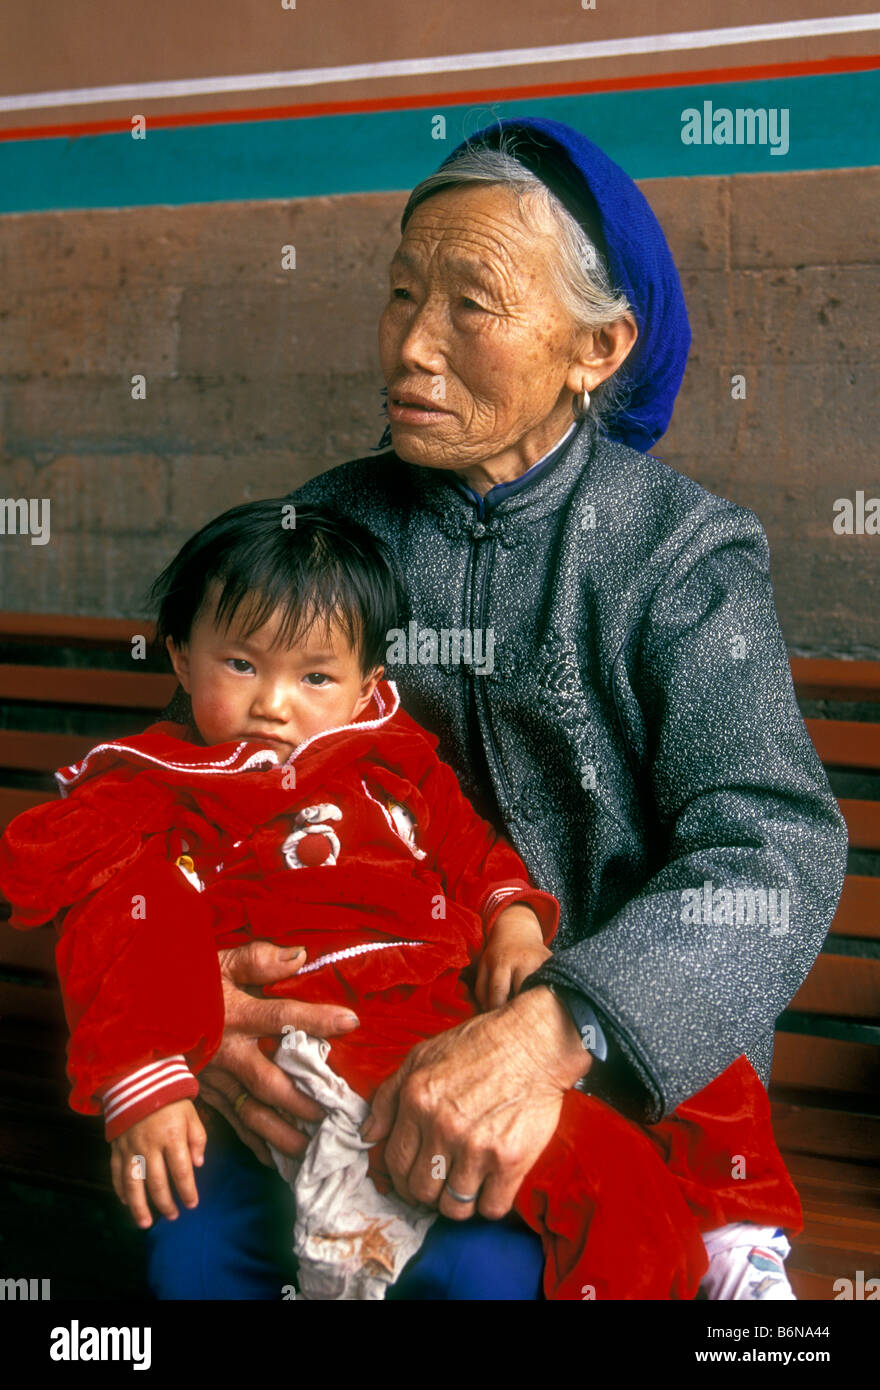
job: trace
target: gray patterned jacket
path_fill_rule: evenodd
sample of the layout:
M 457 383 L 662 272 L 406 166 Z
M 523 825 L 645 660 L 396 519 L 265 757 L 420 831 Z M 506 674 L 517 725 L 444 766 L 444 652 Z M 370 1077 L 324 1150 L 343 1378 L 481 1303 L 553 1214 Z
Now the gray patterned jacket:
M 472 801 L 513 842 L 537 884 L 561 901 L 561 921 L 553 955 L 536 978 L 572 986 L 593 1003 L 611 1045 L 609 1060 L 590 1071 L 590 1089 L 633 1118 L 655 1123 L 745 1052 L 766 1085 L 772 1060 L 774 1019 L 799 988 L 821 946 L 841 892 L 848 843 L 844 823 L 798 709 L 772 594 L 767 540 L 756 515 L 708 492 L 656 459 L 599 437 L 583 426 L 552 466 L 479 520 L 476 506 L 440 471 L 402 463 L 392 451 L 344 464 L 296 489 L 292 501 L 323 503 L 348 513 L 390 544 L 409 588 L 404 663 L 385 665 L 410 715 L 440 736 L 439 755 L 451 764 Z M 471 660 L 456 648 L 456 628 L 472 633 Z M 441 659 L 430 659 L 434 631 Z

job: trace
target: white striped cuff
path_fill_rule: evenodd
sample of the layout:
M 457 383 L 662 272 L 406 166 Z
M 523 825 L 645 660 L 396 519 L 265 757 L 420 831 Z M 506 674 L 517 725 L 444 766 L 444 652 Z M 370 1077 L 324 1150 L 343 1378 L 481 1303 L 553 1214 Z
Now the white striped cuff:
M 521 886 L 498 888 L 492 891 L 485 900 L 482 906 L 482 915 L 487 916 L 506 899 L 513 895 L 522 895 L 524 888 L 528 892 L 528 885 L 519 885 Z
M 184 1056 L 180 1054 L 148 1064 L 112 1086 L 102 1096 L 105 1124 L 108 1124 L 124 1111 L 142 1102 L 151 1095 L 168 1086 L 171 1082 L 189 1079 L 192 1075 Z

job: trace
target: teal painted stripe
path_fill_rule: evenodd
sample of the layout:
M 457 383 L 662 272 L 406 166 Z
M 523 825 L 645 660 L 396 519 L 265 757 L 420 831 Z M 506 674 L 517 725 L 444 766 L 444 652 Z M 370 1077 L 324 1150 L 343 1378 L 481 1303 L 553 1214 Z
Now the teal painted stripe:
M 0 142 L 0 212 L 256 200 L 407 189 L 434 168 L 454 144 L 498 115 L 540 115 L 567 122 L 585 132 L 635 178 L 713 175 L 880 165 L 880 70 L 858 72 L 501 102 L 483 106 L 457 106 L 150 130 L 145 140 L 135 140 L 127 133 Z M 788 108 L 790 145 L 787 154 L 773 155 L 767 145 L 685 145 L 681 139 L 683 109 L 701 108 L 705 100 L 717 108 Z M 438 114 L 446 117 L 446 141 L 432 139 L 432 121 Z

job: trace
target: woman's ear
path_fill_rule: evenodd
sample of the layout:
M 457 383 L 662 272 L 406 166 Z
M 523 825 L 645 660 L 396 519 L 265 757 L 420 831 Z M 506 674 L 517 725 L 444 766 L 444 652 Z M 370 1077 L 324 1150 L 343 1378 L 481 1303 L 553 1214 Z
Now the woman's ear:
M 585 334 L 568 371 L 565 385 L 575 396 L 586 390 L 591 392 L 616 372 L 633 348 L 638 336 L 638 329 L 633 317 L 628 314 L 622 319 Z
M 188 644 L 184 642 L 178 647 L 170 636 L 166 638 L 165 644 L 176 675 L 180 684 L 186 692 L 190 694 L 190 670 Z

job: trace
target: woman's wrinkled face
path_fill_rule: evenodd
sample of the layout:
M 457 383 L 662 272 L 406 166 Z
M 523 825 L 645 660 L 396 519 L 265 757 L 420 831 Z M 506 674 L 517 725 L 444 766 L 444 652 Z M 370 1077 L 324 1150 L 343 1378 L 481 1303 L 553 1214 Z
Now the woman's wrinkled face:
M 389 298 L 379 324 L 380 361 L 388 389 L 388 411 L 395 452 L 408 462 L 460 468 L 488 461 L 512 449 L 538 457 L 571 421 L 571 393 L 582 389 L 581 372 L 576 366 L 578 335 L 568 314 L 558 302 L 549 266 L 553 238 L 531 232 L 521 219 L 515 194 L 500 185 L 473 185 L 443 190 L 416 207 L 391 264 Z

